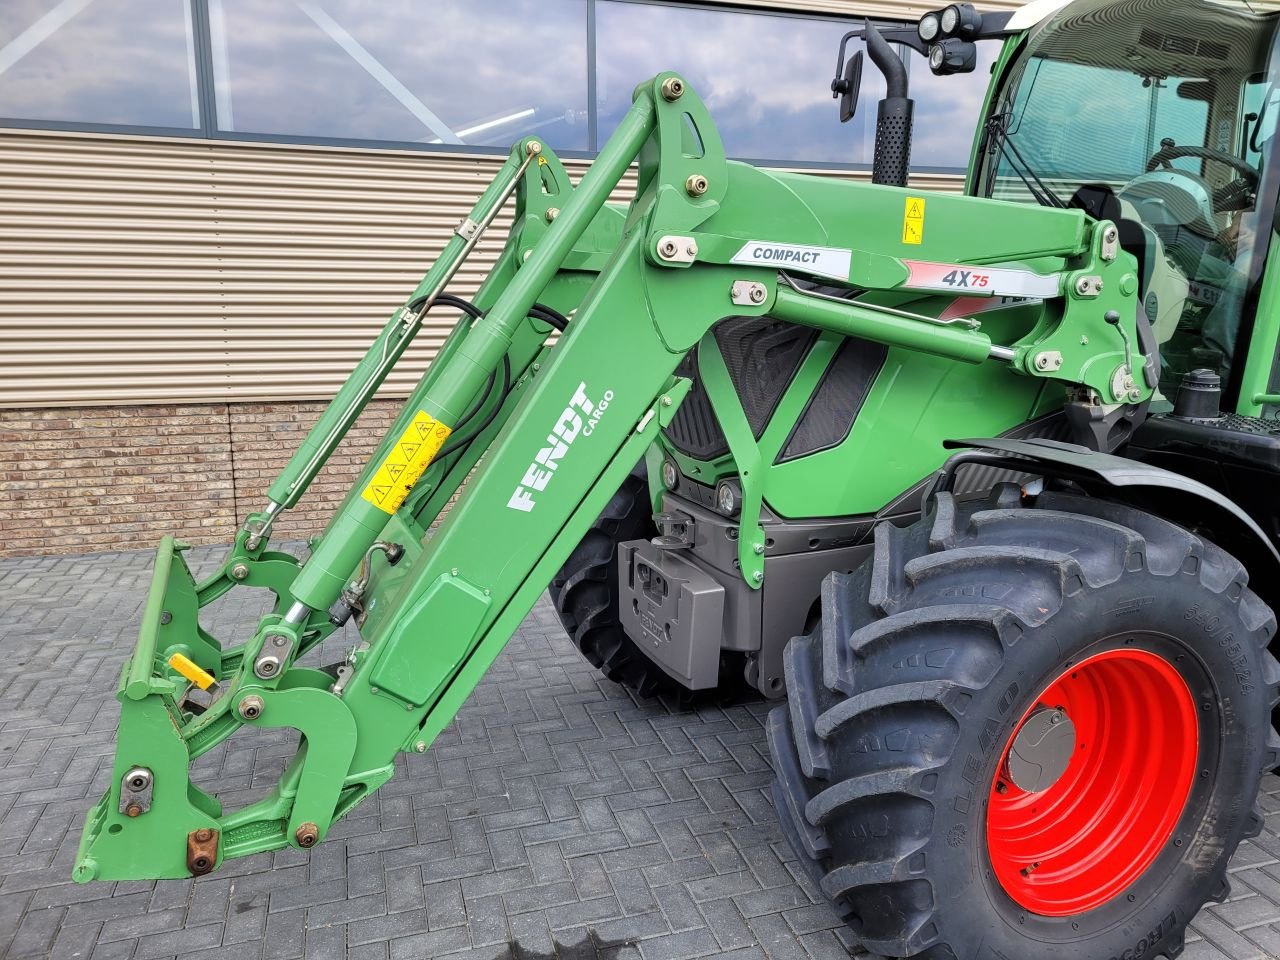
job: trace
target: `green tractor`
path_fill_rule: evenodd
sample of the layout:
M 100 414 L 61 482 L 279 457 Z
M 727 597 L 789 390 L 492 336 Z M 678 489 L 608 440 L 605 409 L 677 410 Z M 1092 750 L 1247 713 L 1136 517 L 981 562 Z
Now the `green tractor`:
M 872 184 L 771 172 L 728 160 L 707 108 L 677 74 L 663 73 L 636 88 L 632 107 L 577 187 L 542 142 L 523 138 L 405 305 L 395 313 L 209 578 L 195 583 L 173 538 L 162 540 L 137 645 L 120 678 L 121 719 L 111 788 L 88 814 L 74 874 L 79 881 L 204 875 L 227 859 L 290 846 L 308 849 L 393 774 L 396 753 L 427 751 L 547 586 L 568 633 L 594 665 L 640 694 L 752 690 L 783 703 L 768 718 L 778 816 L 801 861 L 871 952 L 944 960 L 1144 958 L 1177 954 L 1196 910 L 1227 895 L 1226 866 L 1241 839 L 1259 832 L 1258 782 L 1280 757 L 1269 716 L 1280 695 L 1280 667 L 1270 654 L 1280 593 L 1277 513 L 1264 492 L 1280 471 L 1280 375 L 1280 245 L 1271 245 L 1280 181 L 1276 151 L 1279 16 L 1233 0 L 1039 0 L 1010 15 L 954 4 L 909 25 L 863 21 L 842 41 L 833 92 L 850 118 L 867 57 L 884 76 Z M 268 546 L 275 517 L 295 505 L 419 329 L 426 310 L 449 308 L 461 318 L 305 562 Z M 963 196 L 908 189 L 913 119 L 909 70 L 973 71 L 981 43 L 999 45 Z M 269 797 L 231 812 L 189 779 L 188 764 L 246 726 L 297 729 L 301 747 Z M 251 634 L 221 642 L 199 626 L 199 609 L 241 586 L 269 589 L 277 601 Z M 474 303 L 446 294 L 449 280 L 508 201 L 516 222 Z M 350 620 L 359 637 L 341 663 L 308 665 L 308 652 Z M 634 162 L 639 176 L 630 204 L 607 199 Z

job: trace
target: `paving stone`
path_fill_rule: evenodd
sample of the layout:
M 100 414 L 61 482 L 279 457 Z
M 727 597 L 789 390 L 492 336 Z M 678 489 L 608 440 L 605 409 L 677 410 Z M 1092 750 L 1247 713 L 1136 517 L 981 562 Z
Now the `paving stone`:
M 89 960 L 127 960 L 132 957 L 137 941 L 127 940 L 123 941 L 100 942 L 94 947 Z M 231 949 L 243 952 L 243 948 L 237 946 Z
M 308 929 L 304 936 L 304 957 L 308 960 L 328 960 L 344 957 L 347 951 L 346 934 L 346 926 L 335 925 Z
M 570 881 L 542 886 L 534 886 L 510 892 L 502 897 L 509 916 L 578 901 L 578 897 Z
M 622 908 L 616 897 L 605 897 L 600 899 L 574 902 L 549 908 L 544 912 L 548 925 L 552 931 L 597 923 L 622 916 Z
M 420 867 L 410 867 L 405 869 L 387 870 L 385 874 L 385 884 L 387 892 L 387 908 L 389 913 L 425 907 L 425 892 L 423 886 Z
M 54 942 L 48 953 L 50 960 L 76 960 L 87 957 L 91 954 L 96 943 L 100 925 L 96 923 L 73 925 L 64 923 L 57 932 Z
M 387 903 L 385 894 L 371 894 L 365 896 L 336 901 L 308 908 L 306 926 L 310 929 L 317 929 L 322 927 L 341 926 L 356 920 L 378 917 L 387 914 Z
M 66 913 L 66 908 L 47 908 L 28 911 L 20 921 L 9 944 L 8 956 L 13 958 L 26 957 L 41 957 L 47 955 L 58 933 L 61 923 Z
M 487 897 L 477 897 L 466 901 L 467 915 L 467 928 L 472 944 L 477 946 L 489 944 L 505 943 L 509 934 L 507 919 L 500 896 L 495 895 Z
M 0 645 L 23 669 L 0 679 L 0 936 L 0 955 L 13 960 L 302 960 L 306 958 L 508 960 L 563 956 L 632 960 L 837 958 L 853 956 L 854 940 L 814 889 L 782 838 L 767 794 L 771 780 L 763 727 L 770 704 L 704 705 L 682 712 L 667 704 L 644 702 L 603 678 L 578 655 L 545 600 L 539 602 L 431 752 L 397 757 L 397 777 L 333 828 L 329 840 L 312 851 L 284 850 L 226 862 L 215 874 L 197 879 L 73 885 L 68 878 L 85 808 L 107 787 L 118 705 L 99 677 L 116 675 L 133 645 L 150 574 L 151 551 L 0 562 Z M 1232 864 L 1234 895 L 1197 916 L 1184 957 L 1194 960 L 1280 960 L 1280 778 L 1268 776 L 1258 800 L 1268 816 L 1262 836 L 1243 845 Z M 295 749 L 296 738 L 279 731 L 234 737 L 198 761 L 201 782 L 220 789 L 231 807 L 267 791 Z M 263 609 L 261 598 L 236 590 L 205 611 L 205 627 L 224 638 L 248 635 Z M 349 627 L 322 644 L 321 663 L 340 658 L 355 638 Z M 186 554 L 197 569 L 217 561 L 221 549 L 200 547 Z
M 1280 928 L 1273 924 L 1252 927 L 1242 932 L 1248 939 L 1259 947 L 1267 958 L 1273 958 L 1280 957 Z
M 295 885 L 284 885 L 271 891 L 270 896 L 270 911 L 274 912 L 327 903 L 346 898 L 346 885 L 345 878 L 338 878 L 330 881 L 312 882 Z
M 643 941 L 640 947 L 643 960 L 685 960 L 718 952 L 719 946 L 710 931 L 705 928 L 695 930 L 671 934 Z
M 161 958 L 180 955 L 186 952 L 218 945 L 221 941 L 223 932 L 223 924 L 209 924 L 203 926 L 183 928 L 164 933 L 153 934 L 140 938 L 134 956 L 138 960 L 157 960 Z
M 690 895 L 682 884 L 670 884 L 655 890 L 655 896 L 672 931 L 683 931 L 703 927 L 705 923 L 705 919 Z
M 1206 941 L 1202 940 L 1197 942 L 1188 944 L 1185 951 L 1180 956 L 1179 960 L 1236 960 Z
M 801 936 L 801 943 L 808 956 L 814 960 L 848 960 L 851 952 L 833 930 L 827 930 L 808 934 Z M 861 956 L 862 960 L 875 960 L 863 952 Z
M 723 950 L 732 950 L 754 944 L 756 939 L 738 909 L 732 900 L 719 900 L 700 903 L 699 909 L 707 926 L 712 932 Z
M 390 949 L 391 960 L 418 960 L 425 957 L 436 957 L 462 950 L 470 946 L 467 931 L 463 928 L 452 928 L 444 930 L 391 940 Z
M 1270 922 L 1275 919 L 1275 905 L 1262 896 L 1253 895 L 1241 898 L 1235 898 L 1223 904 L 1209 906 L 1205 910 L 1215 916 L 1231 929 L 1238 930 Z
M 654 897 L 654 889 L 647 881 L 641 871 L 626 871 L 609 875 L 613 890 L 627 915 L 633 915 L 649 913 L 657 910 L 657 903 Z
M 1232 929 L 1207 910 L 1197 916 L 1195 924 L 1196 929 L 1205 942 L 1224 952 L 1234 960 L 1263 960 L 1262 950 L 1237 931 Z
M 141 911 L 105 922 L 99 938 L 103 941 L 138 938 L 155 933 L 171 931 L 180 927 L 184 919 L 182 910 L 172 910 L 149 914 Z M 41 916 L 39 911 L 32 911 L 29 916 Z
M 266 931 L 263 938 L 263 960 L 293 960 L 303 955 L 304 939 L 305 910 L 295 910 L 287 912 L 269 913 Z
M 245 942 L 255 942 L 261 939 L 265 930 L 268 910 L 265 905 L 260 906 L 246 905 L 241 909 L 238 904 L 227 917 L 222 942 L 226 944 Z

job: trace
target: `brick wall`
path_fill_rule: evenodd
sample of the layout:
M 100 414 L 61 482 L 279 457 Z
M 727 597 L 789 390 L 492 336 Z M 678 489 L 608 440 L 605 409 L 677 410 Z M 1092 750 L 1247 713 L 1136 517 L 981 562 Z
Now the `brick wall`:
M 229 542 L 246 514 L 265 505 L 265 491 L 323 409 L 323 402 L 257 404 L 161 405 L 0 411 L 0 556 L 30 556 L 152 546 L 166 532 L 192 543 Z M 372 403 L 298 506 L 277 520 L 274 537 L 282 539 L 306 538 L 319 532 L 402 405 L 391 400 Z
M 266 491 L 324 409 L 324 403 L 228 404 L 228 412 L 238 526 L 249 513 L 264 508 Z M 273 539 L 301 539 L 320 533 L 334 509 L 344 497 L 403 405 L 400 401 L 376 401 L 369 406 L 296 507 L 282 515 L 273 526 Z

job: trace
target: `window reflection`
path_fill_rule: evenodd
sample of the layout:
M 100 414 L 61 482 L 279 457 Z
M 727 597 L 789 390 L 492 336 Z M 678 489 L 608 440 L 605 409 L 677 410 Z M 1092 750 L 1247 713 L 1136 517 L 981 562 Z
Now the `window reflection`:
M 264 4 L 257 0 L 211 0 L 211 27 L 219 130 L 328 138 L 503 146 L 528 133 L 537 133 L 555 148 L 587 150 L 585 0 L 434 0 L 430 3 L 388 2 L 373 8 L 361 0 L 317 0 Z
M 968 166 L 977 122 L 981 113 L 992 67 L 1002 48 L 998 40 L 977 43 L 977 64 L 972 74 L 937 76 L 930 71 L 924 58 L 912 52 L 908 59 L 911 95 L 915 101 L 912 159 L 913 170 L 948 169 L 964 170 Z M 873 103 L 869 108 L 874 116 L 875 107 Z
M 194 37 L 186 0 L 0 0 L 0 117 L 59 122 L 130 125 L 192 129 L 200 126 L 194 67 Z
M 874 101 L 883 96 L 883 85 L 873 69 L 865 72 L 859 112 L 849 124 L 839 124 L 837 108 L 828 91 L 835 64 L 835 51 L 850 22 L 605 1 L 596 4 L 597 43 L 596 50 L 598 127 L 601 143 L 612 132 L 629 106 L 634 86 L 662 70 L 681 72 L 707 105 L 731 157 L 846 163 L 870 163 L 874 125 Z
M 595 0 L 595 103 L 588 103 L 588 0 L 387 0 L 206 0 L 208 30 L 190 14 L 200 0 L 0 0 L 0 116 L 25 121 L 208 131 L 264 138 L 506 148 L 518 137 L 534 133 L 560 151 L 598 150 L 629 107 L 634 86 L 662 70 L 679 70 L 709 106 L 730 156 L 779 164 L 871 165 L 877 100 L 883 96 L 883 81 L 874 69 L 866 70 L 857 116 L 842 126 L 828 90 L 838 42 L 855 20 L 614 0 Z M 981 44 L 979 69 L 973 75 L 936 78 L 917 55 L 908 57 L 916 106 L 915 169 L 964 169 L 996 44 Z M 195 51 L 211 65 L 211 116 L 201 117 Z

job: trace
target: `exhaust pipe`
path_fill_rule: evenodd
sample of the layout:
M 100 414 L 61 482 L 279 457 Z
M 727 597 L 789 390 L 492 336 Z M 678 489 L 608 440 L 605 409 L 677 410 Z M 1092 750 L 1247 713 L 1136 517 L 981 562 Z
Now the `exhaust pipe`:
M 877 184 L 905 187 L 909 178 L 914 102 L 908 95 L 908 79 L 906 67 L 876 27 L 868 19 L 865 26 L 865 37 L 870 58 L 886 79 L 886 97 L 879 102 L 873 163 L 872 180 Z

